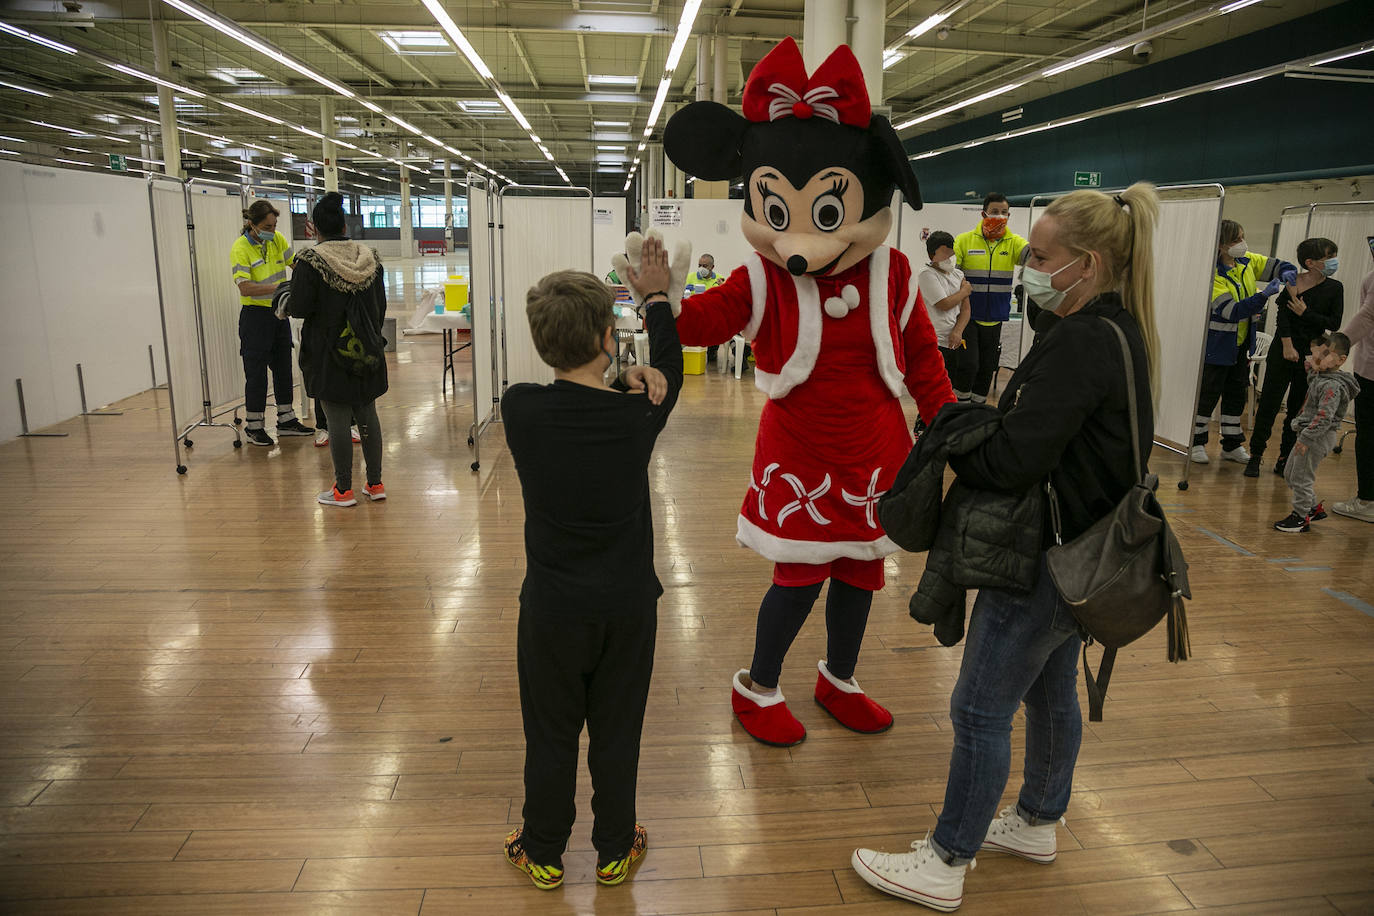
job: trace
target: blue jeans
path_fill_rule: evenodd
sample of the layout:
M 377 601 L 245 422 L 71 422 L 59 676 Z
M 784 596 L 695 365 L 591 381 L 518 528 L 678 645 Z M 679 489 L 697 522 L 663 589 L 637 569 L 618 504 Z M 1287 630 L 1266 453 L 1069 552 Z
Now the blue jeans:
M 975 857 L 995 816 L 1010 771 L 1012 722 L 1022 701 L 1026 706 L 1026 754 L 1018 810 L 1030 824 L 1053 823 L 1063 815 L 1070 797 L 1074 767 L 1083 731 L 1076 684 L 1077 659 L 1083 645 L 1070 609 L 1061 600 L 1042 558 L 1037 585 L 1027 594 L 993 589 L 981 590 L 973 608 L 958 681 L 950 701 L 955 740 L 944 805 L 932 839 L 937 852 L 948 864 L 961 864 Z

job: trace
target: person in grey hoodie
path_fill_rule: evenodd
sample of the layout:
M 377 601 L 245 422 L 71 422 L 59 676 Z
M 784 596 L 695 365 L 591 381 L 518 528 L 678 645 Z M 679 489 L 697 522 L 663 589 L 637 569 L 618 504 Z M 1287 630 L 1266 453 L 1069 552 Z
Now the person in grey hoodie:
M 289 315 L 304 319 L 300 362 L 309 388 L 321 401 L 331 430 L 346 430 L 354 423 L 359 429 L 366 470 L 365 494 L 372 502 L 387 498 L 381 479 L 382 439 L 375 402 L 388 388 L 384 338 L 381 332 L 386 310 L 383 270 L 379 256 L 372 248 L 347 239 L 342 195 L 332 191 L 319 200 L 311 215 L 322 241 L 298 254 L 288 305 Z M 354 506 L 357 502 L 352 490 L 352 446 L 349 435 L 331 435 L 329 443 L 335 478 L 333 487 L 317 495 L 321 505 Z
M 1293 512 L 1272 526 L 1277 530 L 1290 533 L 1310 531 L 1310 522 L 1327 517 L 1315 493 L 1316 467 L 1336 444 L 1341 423 L 1352 402 L 1359 393 L 1361 387 L 1351 374 L 1339 371 L 1348 358 L 1351 346 L 1349 338 L 1339 332 L 1330 334 L 1323 343 L 1315 344 L 1308 374 L 1308 392 L 1300 414 L 1290 424 L 1299 435 L 1283 474 L 1293 494 Z

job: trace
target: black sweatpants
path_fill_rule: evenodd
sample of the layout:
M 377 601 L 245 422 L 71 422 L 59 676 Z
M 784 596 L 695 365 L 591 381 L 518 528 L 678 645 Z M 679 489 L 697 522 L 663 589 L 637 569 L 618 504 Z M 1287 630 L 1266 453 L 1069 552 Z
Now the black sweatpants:
M 1233 365 L 1204 365 L 1193 440 L 1193 445 L 1205 445 L 1209 438 L 1210 417 L 1219 400 L 1221 404 L 1221 422 L 1220 427 L 1222 447 L 1228 451 L 1245 443 L 1241 424 L 1249 389 L 1249 362 L 1244 349 L 1238 346 L 1236 361 Z
M 292 342 L 289 321 L 277 318 L 271 307 L 255 306 L 241 306 L 239 331 L 245 378 L 245 415 L 248 428 L 262 428 L 266 403 L 268 370 L 272 373 L 273 388 L 279 423 L 293 418 Z
M 755 651 L 750 670 L 750 680 L 766 689 L 777 686 L 785 656 L 809 615 L 823 583 L 794 586 L 773 585 L 763 599 L 757 621 Z M 832 675 L 841 680 L 853 677 L 871 606 L 872 592 L 831 578 L 826 603 L 827 667 Z
M 1354 403 L 1354 416 L 1356 424 L 1356 440 L 1355 445 L 1358 488 L 1357 497 L 1362 500 L 1374 500 L 1374 379 L 1356 375 L 1361 390 Z
M 592 779 L 593 841 L 601 864 L 627 855 L 633 840 L 640 741 L 656 641 L 656 603 L 604 617 L 584 618 L 534 612 L 522 606 L 518 624 L 517 651 L 521 709 L 526 742 L 523 845 L 533 861 L 544 866 L 560 864 L 576 816 L 575 795 L 580 735 L 585 721 L 589 737 L 588 766 Z
M 1291 428 L 1289 421 L 1299 416 L 1308 391 L 1307 377 L 1303 364 L 1285 359 L 1267 359 L 1263 387 L 1258 398 L 1249 447 L 1252 457 L 1259 458 L 1264 452 L 1281 404 L 1286 400 L 1286 416 L 1282 425 L 1279 456 L 1280 460 L 1288 458 L 1298 434 Z
M 993 380 L 998 370 L 1002 323 L 987 326 L 971 321 L 964 329 L 963 336 L 966 346 L 959 361 L 957 377 L 951 379 L 956 396 L 961 400 L 967 400 L 971 394 L 973 400 L 980 402 L 986 401 Z
M 334 469 L 334 484 L 342 494 L 352 488 L 353 448 L 350 426 L 356 425 L 360 433 L 367 485 L 372 486 L 381 483 L 383 444 L 375 400 L 361 404 L 346 404 L 329 401 L 321 402 L 323 410 L 321 418 L 332 415 L 335 429 L 343 432 L 330 437 L 329 446 Z

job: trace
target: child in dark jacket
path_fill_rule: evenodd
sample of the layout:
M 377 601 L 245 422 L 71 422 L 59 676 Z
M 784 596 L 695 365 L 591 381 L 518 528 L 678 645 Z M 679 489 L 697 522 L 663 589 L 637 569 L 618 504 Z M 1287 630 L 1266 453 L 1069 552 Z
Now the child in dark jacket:
M 646 832 L 634 819 L 640 738 L 654 656 L 657 600 L 663 591 L 654 568 L 648 467 L 654 445 L 677 399 L 683 374 L 681 346 L 666 293 L 650 294 L 645 302 L 652 366 L 633 366 L 608 387 L 603 380 L 615 346 L 612 290 L 591 274 L 564 270 L 545 277 L 527 293 L 527 312 L 534 344 L 542 359 L 556 370 L 552 385 L 513 384 L 502 399 L 503 424 L 524 497 L 527 573 L 521 590 L 517 650 L 521 709 L 526 742 L 524 823 L 505 839 L 505 856 L 541 889 L 552 890 L 563 882 L 562 856 L 574 821 L 579 735 L 587 725 L 598 883 L 620 885 L 647 846 Z M 667 257 L 653 239 L 645 245 L 641 272 L 628 278 L 644 290 L 665 290 L 668 285 Z
M 1276 530 L 1291 533 L 1308 532 L 1311 521 L 1325 519 L 1326 515 L 1315 493 L 1315 478 L 1317 466 L 1336 444 L 1340 426 L 1349 407 L 1361 388 L 1352 375 L 1339 371 L 1349 355 L 1351 341 L 1342 333 L 1332 333 L 1323 343 L 1315 344 L 1308 374 L 1308 392 L 1300 414 L 1291 421 L 1291 428 L 1299 434 L 1284 471 L 1285 479 L 1293 493 L 1293 512 L 1273 525 Z

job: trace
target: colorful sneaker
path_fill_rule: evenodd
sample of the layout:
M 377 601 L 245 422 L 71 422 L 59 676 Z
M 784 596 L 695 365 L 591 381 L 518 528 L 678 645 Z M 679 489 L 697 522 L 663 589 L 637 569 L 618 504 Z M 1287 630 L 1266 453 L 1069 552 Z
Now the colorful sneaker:
M 1304 533 L 1310 530 L 1309 519 L 1294 511 L 1287 516 L 1273 525 L 1274 529 L 1286 533 Z
M 313 436 L 316 432 L 314 428 L 308 427 L 301 423 L 299 419 L 294 418 L 286 422 L 277 424 L 277 433 L 279 437 L 296 436 Z
M 320 504 L 341 507 L 351 507 L 357 505 L 357 501 L 351 488 L 346 491 L 340 492 L 335 485 L 329 490 L 318 494 L 317 500 Z
M 351 440 L 353 444 L 361 444 L 361 438 L 359 430 L 355 425 L 351 429 Z
M 732 708 L 737 718 L 748 734 L 762 743 L 776 747 L 791 747 L 800 743 L 806 738 L 806 730 L 789 710 L 780 689 L 771 695 L 764 695 L 744 685 L 743 678 L 748 677 L 748 669 L 742 669 L 733 677 Z
M 1326 520 L 1328 516 L 1324 509 L 1324 504 L 1320 501 L 1312 511 L 1309 517 L 1309 522 Z
M 1012 805 L 1003 809 L 990 826 L 982 845 L 982 850 L 1007 853 L 1043 864 L 1053 863 L 1057 856 L 1057 827 L 1064 819 L 1048 824 L 1032 825 L 1020 815 L 1016 805 Z
M 890 712 L 867 696 L 856 682 L 839 680 L 830 673 L 825 661 L 821 659 L 818 663 L 818 676 L 814 695 L 815 701 L 842 725 L 853 731 L 866 734 L 880 733 L 890 729 L 894 719 Z
M 364 492 L 371 501 L 381 501 L 386 499 L 387 497 L 383 484 L 380 482 L 374 485 L 369 484 L 364 486 Z
M 244 431 L 244 436 L 250 445 L 265 447 L 271 447 L 275 445 L 275 441 L 270 436 L 263 428 L 251 428 Z
M 626 855 L 603 865 L 599 863 L 596 870 L 596 879 L 599 884 L 610 886 L 618 885 L 624 882 L 634 864 L 644 855 L 647 845 L 647 834 L 644 828 L 636 822 L 634 829 L 634 836 L 630 849 Z
M 329 443 L 329 434 L 327 429 L 319 428 L 316 433 L 314 444 L 317 447 L 326 447 Z
M 967 870 L 976 866 L 976 859 L 964 865 L 948 865 L 934 852 L 928 838 L 910 843 L 912 852 L 896 854 L 883 853 L 863 848 L 856 849 L 851 858 L 851 865 L 862 880 L 879 890 L 942 912 L 953 912 L 962 904 L 962 888 Z
M 561 865 L 541 865 L 533 862 L 525 851 L 522 840 L 523 825 L 512 831 L 506 838 L 504 846 L 505 856 L 512 866 L 526 873 L 534 885 L 541 890 L 553 890 L 560 886 L 564 879 L 564 870 Z

